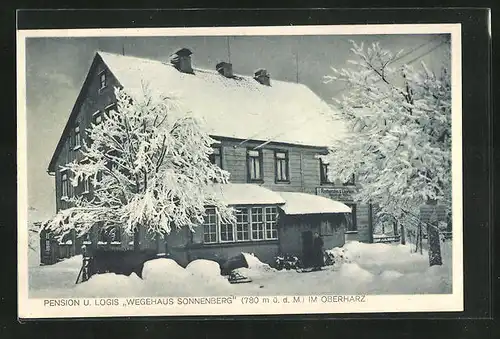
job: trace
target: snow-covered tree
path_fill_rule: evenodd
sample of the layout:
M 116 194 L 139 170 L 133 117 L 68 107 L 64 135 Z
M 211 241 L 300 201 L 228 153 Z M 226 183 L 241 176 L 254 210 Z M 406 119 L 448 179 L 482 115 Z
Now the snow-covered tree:
M 417 68 L 404 64 L 397 67 L 397 62 L 402 52 L 394 54 L 382 48 L 379 43 L 374 43 L 366 49 L 364 45 L 352 42 L 352 51 L 355 58 L 349 61 L 354 67 L 347 69 L 338 69 L 332 68 L 333 74 L 326 76 L 326 82 L 341 81 L 346 82 L 347 92 L 336 102 L 339 114 L 345 119 L 349 132 L 348 137 L 332 145 L 328 158 L 332 166 L 329 174 L 334 178 L 346 181 L 354 172 L 358 178 L 359 190 L 355 195 L 356 199 L 365 203 L 370 202 L 378 204 L 382 215 L 391 217 L 405 227 L 418 224 L 419 207 L 429 201 L 436 201 L 451 210 L 451 80 L 447 67 L 442 67 L 440 74 L 435 74 L 422 62 Z
M 82 147 L 83 160 L 72 162 L 63 167 L 70 173 L 72 186 L 76 186 L 87 179 L 91 185 L 91 194 L 68 198 L 68 208 L 60 210 L 53 218 L 44 223 L 44 228 L 62 237 L 74 230 L 78 236 L 86 235 L 95 224 L 108 230 L 117 227 L 132 236 L 140 226 L 145 228 L 149 234 L 160 235 L 169 234 L 172 229 L 186 227 L 192 230 L 202 224 L 206 205 L 214 206 L 223 220 L 232 221 L 234 217 L 231 209 L 218 199 L 209 186 L 214 183 L 226 183 L 229 178 L 229 173 L 212 164 L 209 159 L 215 140 L 205 133 L 200 122 L 188 112 L 184 112 L 176 100 L 161 94 L 143 85 L 142 90 L 132 96 L 122 89 L 114 89 L 117 100 L 116 108 L 105 115 L 100 124 L 92 124 L 88 131 L 91 141 Z

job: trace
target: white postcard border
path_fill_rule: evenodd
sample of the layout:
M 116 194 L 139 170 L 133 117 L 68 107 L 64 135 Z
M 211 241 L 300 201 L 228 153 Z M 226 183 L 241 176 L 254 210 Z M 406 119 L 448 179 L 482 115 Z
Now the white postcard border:
M 307 314 L 329 313 L 424 312 L 463 311 L 464 306 L 463 283 L 463 243 L 462 136 L 461 24 L 415 24 L 395 25 L 384 25 L 295 26 L 249 27 L 226 27 L 111 29 L 17 30 L 17 131 L 18 191 L 18 316 L 23 319 L 36 318 L 64 318 L 134 316 L 183 316 L 208 315 Z M 296 35 L 363 35 L 386 34 L 392 35 L 409 34 L 442 34 L 451 33 L 452 111 L 452 180 L 453 198 L 452 205 L 453 219 L 452 268 L 453 282 L 451 294 L 433 295 L 368 295 L 361 301 L 353 296 L 349 300 L 330 295 L 302 296 L 260 296 L 257 303 L 243 303 L 244 297 L 248 301 L 252 296 L 225 297 L 233 299 L 229 304 L 227 298 L 224 303 L 208 304 L 183 304 L 183 297 L 174 297 L 165 303 L 155 296 L 148 299 L 156 305 L 124 306 L 129 298 L 78 298 L 65 301 L 69 304 L 81 303 L 79 307 L 71 306 L 51 306 L 47 304 L 49 299 L 34 299 L 28 297 L 28 238 L 27 215 L 28 209 L 26 115 L 26 54 L 25 43 L 27 38 L 40 37 L 169 36 L 207 36 Z M 103 299 L 109 299 L 118 306 L 97 306 Z M 148 298 L 140 298 L 146 304 Z M 286 303 L 283 298 L 288 298 Z

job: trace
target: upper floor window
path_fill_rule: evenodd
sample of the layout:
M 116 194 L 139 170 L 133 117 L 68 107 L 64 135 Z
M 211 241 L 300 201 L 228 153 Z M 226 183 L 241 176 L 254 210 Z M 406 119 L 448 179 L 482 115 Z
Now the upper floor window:
M 357 223 L 356 208 L 356 204 L 351 204 L 347 203 L 345 204 L 351 208 L 351 212 L 350 214 L 346 213 L 346 218 L 347 224 L 346 231 L 350 231 L 352 232 L 357 231 Z
M 66 172 L 65 172 L 61 174 L 61 197 L 68 197 L 69 195 L 69 185 L 68 176 Z
M 334 183 L 328 178 L 329 163 L 328 161 L 321 158 L 320 159 L 320 182 L 323 184 L 327 184 Z
M 355 176 L 353 173 L 351 176 L 347 181 L 342 184 L 345 186 L 354 186 L 355 184 Z
M 289 182 L 289 167 L 288 152 L 280 151 L 276 151 L 275 154 L 275 166 L 276 172 L 275 174 L 276 178 L 276 182 Z
M 99 125 L 102 121 L 102 115 L 100 111 L 97 111 L 93 114 L 92 119 L 92 123 L 95 125 Z
M 262 174 L 262 151 L 260 150 L 248 150 L 247 153 L 248 178 L 248 181 L 260 181 L 263 179 Z
M 101 90 L 107 86 L 107 78 L 106 71 L 104 70 L 99 73 L 100 89 Z
M 222 150 L 220 146 L 218 146 L 213 148 L 213 152 L 214 153 L 210 154 L 209 159 L 212 164 L 216 165 L 220 168 L 222 169 Z
M 79 149 L 81 146 L 81 142 L 80 127 L 78 122 L 74 128 L 73 145 L 73 149 Z
M 83 178 L 83 192 L 82 192 L 83 194 L 91 192 L 90 191 L 90 180 L 89 178 L 85 178 L 84 180 Z

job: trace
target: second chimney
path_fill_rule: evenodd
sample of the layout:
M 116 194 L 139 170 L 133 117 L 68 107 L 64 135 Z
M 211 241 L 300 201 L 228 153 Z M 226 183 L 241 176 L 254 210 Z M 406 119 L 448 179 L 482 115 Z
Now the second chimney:
M 186 48 L 182 48 L 176 52 L 171 56 L 170 61 L 180 72 L 193 74 L 194 73 L 192 68 L 191 59 L 192 52 L 188 49 Z
M 223 62 L 219 62 L 216 66 L 216 70 L 222 75 L 226 77 L 230 78 L 234 77 L 231 63 Z
M 254 74 L 254 79 L 258 81 L 260 83 L 267 86 L 270 86 L 270 75 L 267 71 L 266 69 L 261 69 L 263 68 L 256 70 Z

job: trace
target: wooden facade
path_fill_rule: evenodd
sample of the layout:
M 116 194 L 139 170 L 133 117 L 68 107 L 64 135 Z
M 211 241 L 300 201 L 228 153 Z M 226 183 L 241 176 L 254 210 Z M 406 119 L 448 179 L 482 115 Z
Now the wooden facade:
M 251 183 L 278 192 L 299 192 L 322 195 L 343 202 L 351 204 L 356 213 L 350 225 L 337 215 L 312 216 L 308 219 L 286 216 L 280 213 L 277 239 L 257 241 L 217 243 L 205 244 L 201 241 L 193 241 L 193 236 L 188 230 L 174 231 L 165 239 L 148 235 L 141 229 L 139 236 L 141 250 L 153 251 L 161 255 L 166 253 L 174 257 L 182 264 L 198 258 L 209 258 L 222 261 L 241 252 L 255 253 L 261 260 L 269 262 L 279 253 L 286 253 L 300 255 L 304 245 L 302 239 L 304 232 L 320 230 L 322 221 L 330 221 L 332 225 L 331 230 L 323 234 L 326 248 L 343 245 L 345 239 L 372 242 L 372 229 L 371 206 L 356 204 L 345 191 L 355 190 L 356 186 L 322 180 L 322 168 L 319 156 L 326 153 L 326 148 L 271 142 L 264 140 L 243 140 L 217 135 L 211 136 L 220 142 L 217 146 L 219 153 L 217 163 L 231 174 L 230 179 L 231 183 Z M 92 188 L 80 183 L 78 187 L 65 187 L 65 180 L 70 180 L 70 173 L 61 170 L 61 166 L 74 160 L 82 160 L 80 146 L 74 142 L 89 142 L 86 130 L 98 114 L 102 114 L 115 104 L 114 87 L 121 85 L 97 54 L 90 69 L 49 167 L 49 173 L 55 177 L 56 206 L 57 210 L 69 207 L 62 197 L 66 195 L 92 194 Z M 99 229 L 97 224 L 90 234 L 81 238 L 71 235 L 67 243 L 50 242 L 55 247 L 66 248 L 63 255 L 81 254 L 83 244 L 88 252 L 99 250 L 118 251 L 133 250 L 134 238 L 122 233 L 114 240 L 102 241 L 99 237 Z M 51 259 L 45 259 L 47 263 L 57 261 L 53 258 L 59 255 L 57 250 L 51 250 Z M 250 161 L 249 154 L 257 154 L 255 160 Z M 258 171 L 258 178 L 252 177 L 252 171 Z M 48 246 L 41 246 L 41 252 Z

